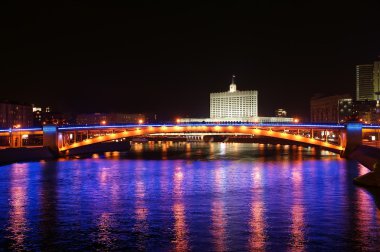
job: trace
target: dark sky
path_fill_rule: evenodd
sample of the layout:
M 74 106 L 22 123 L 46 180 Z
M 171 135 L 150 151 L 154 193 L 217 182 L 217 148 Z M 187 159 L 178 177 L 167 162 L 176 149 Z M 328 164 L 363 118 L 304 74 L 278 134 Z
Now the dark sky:
M 189 116 L 209 116 L 209 92 L 228 91 L 232 73 L 237 75 L 237 86 L 239 90 L 253 89 L 259 91 L 259 115 L 272 116 L 276 108 L 285 108 L 291 116 L 309 116 L 309 98 L 316 93 L 334 94 L 355 92 L 355 64 L 372 63 L 380 53 L 380 5 L 374 1 L 363 1 L 330 3 L 334 1 L 278 1 L 210 1 L 197 4 L 193 1 L 166 2 L 162 1 L 127 1 L 122 5 L 100 5 L 63 1 L 61 6 L 3 5 L 1 11 L 0 99 L 14 100 L 52 106 L 54 110 L 78 112 L 136 112 L 155 113 L 162 117 Z

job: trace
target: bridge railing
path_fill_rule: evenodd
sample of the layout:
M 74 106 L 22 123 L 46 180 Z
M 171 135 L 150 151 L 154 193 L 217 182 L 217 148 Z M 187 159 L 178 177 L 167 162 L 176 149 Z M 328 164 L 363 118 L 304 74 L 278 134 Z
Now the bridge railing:
M 346 126 L 342 124 L 320 123 L 250 123 L 242 122 L 236 123 L 232 122 L 220 123 L 177 123 L 155 124 L 126 124 L 104 125 L 73 125 L 56 127 L 57 131 L 63 134 L 66 132 L 77 132 L 86 131 L 91 132 L 98 131 L 103 133 L 108 130 L 112 133 L 119 132 L 125 130 L 132 130 L 145 128 L 176 127 L 192 128 L 193 127 L 244 127 L 262 129 L 268 129 L 271 131 L 284 132 L 295 135 L 299 135 L 328 142 L 336 142 L 336 139 L 328 138 L 327 132 L 344 131 Z M 36 145 L 37 141 L 42 144 L 43 129 L 40 127 L 35 127 L 33 128 L 18 128 L 0 129 L 0 146 L 21 147 L 31 145 Z M 376 124 L 362 124 L 364 138 L 364 132 L 380 131 L 380 125 Z M 88 134 L 86 137 L 81 136 L 81 138 L 70 139 L 66 142 L 69 144 L 76 141 L 89 138 Z

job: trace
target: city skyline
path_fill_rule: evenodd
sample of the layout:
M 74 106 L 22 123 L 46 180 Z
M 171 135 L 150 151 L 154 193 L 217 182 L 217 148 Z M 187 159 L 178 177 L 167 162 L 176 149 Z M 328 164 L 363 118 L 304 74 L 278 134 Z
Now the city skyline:
M 68 0 L 45 3 L 12 1 L 4 3 L 0 9 L 1 34 L 0 47 L 0 212 L 0 251 L 10 251 L 142 251 L 379 251 L 380 221 L 380 35 L 380 1 L 212 1 L 180 1 L 154 0 L 90 2 Z
M 236 82 L 242 90 L 258 90 L 259 96 L 259 116 L 272 116 L 279 107 L 287 110 L 290 116 L 308 117 L 310 98 L 316 93 L 335 94 L 350 93 L 354 98 L 355 84 L 355 65 L 372 63 L 379 53 L 378 43 L 380 38 L 375 29 L 380 22 L 376 15 L 377 3 L 315 5 L 303 3 L 262 3 L 249 6 L 244 2 L 195 5 L 191 6 L 172 5 L 167 2 L 158 4 L 148 2 L 115 6 L 96 6 L 69 2 L 61 8 L 50 7 L 23 9 L 17 6 L 8 5 L 2 18 L 8 24 L 4 30 L 4 38 L 0 43 L 2 50 L 0 77 L 2 84 L 1 100 L 13 100 L 51 106 L 56 110 L 75 113 L 116 111 L 132 113 L 151 113 L 166 117 L 185 116 L 207 116 L 209 112 L 209 93 L 223 91 L 230 82 L 230 75 L 237 74 Z

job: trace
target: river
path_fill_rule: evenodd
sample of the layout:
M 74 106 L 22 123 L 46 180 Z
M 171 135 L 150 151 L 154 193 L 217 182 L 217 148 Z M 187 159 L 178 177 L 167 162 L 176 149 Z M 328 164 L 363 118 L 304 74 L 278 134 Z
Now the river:
M 323 150 L 293 146 L 234 143 L 149 143 L 133 144 L 130 152 L 124 153 L 115 152 L 51 161 L 17 163 L 0 167 L 0 248 L 5 250 L 50 251 L 186 251 L 373 251 L 380 250 L 380 211 L 376 204 L 379 194 L 377 190 L 372 191 L 353 185 L 353 178 L 369 171 L 355 162 L 344 160 L 337 155 Z

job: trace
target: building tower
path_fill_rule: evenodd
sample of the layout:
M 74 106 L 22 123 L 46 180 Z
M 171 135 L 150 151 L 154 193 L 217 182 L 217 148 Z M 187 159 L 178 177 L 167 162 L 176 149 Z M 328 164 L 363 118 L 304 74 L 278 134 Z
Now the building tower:
M 356 68 L 356 99 L 357 101 L 370 100 L 374 100 L 374 83 L 373 79 L 374 69 L 374 65 L 370 64 L 366 64 L 362 65 L 357 65 Z
M 232 83 L 230 85 L 230 91 L 228 92 L 232 92 L 230 93 L 235 92 L 237 91 L 237 88 L 235 82 L 235 75 L 232 75 Z
M 374 96 L 373 100 L 377 100 L 377 104 L 379 104 L 380 96 L 380 61 L 375 61 L 373 67 L 373 82 Z

